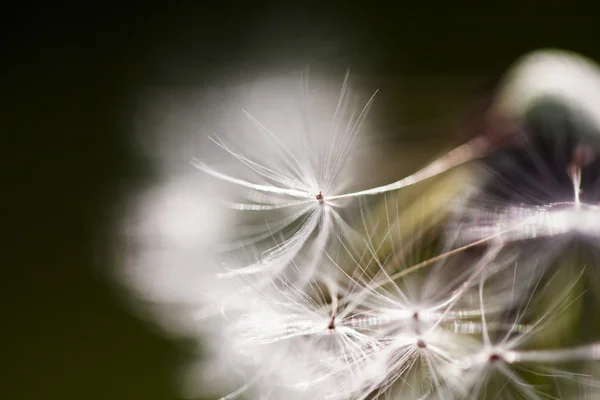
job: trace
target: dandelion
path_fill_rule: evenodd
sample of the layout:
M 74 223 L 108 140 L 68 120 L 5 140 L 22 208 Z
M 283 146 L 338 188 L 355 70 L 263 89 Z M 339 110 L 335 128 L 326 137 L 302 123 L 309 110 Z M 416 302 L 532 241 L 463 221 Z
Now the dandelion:
M 567 398 L 575 393 L 598 393 L 600 383 L 593 369 L 600 356 L 599 338 L 566 338 L 566 332 L 576 328 L 579 316 L 589 314 L 582 298 L 591 286 L 583 274 L 590 268 L 578 258 L 565 258 L 565 244 L 574 234 L 596 242 L 600 232 L 596 147 L 600 142 L 600 120 L 594 105 L 600 93 L 600 75 L 590 61 L 566 52 L 550 51 L 526 56 L 509 71 L 485 115 L 491 125 L 509 121 L 509 127 L 495 125 L 490 131 L 525 137 L 517 146 L 499 148 L 504 136 L 484 132 L 411 175 L 390 184 L 357 191 L 352 172 L 360 167 L 356 147 L 367 124 L 367 113 L 376 95 L 357 105 L 347 74 L 332 103 L 329 91 L 313 91 L 302 77 L 300 112 L 264 116 L 244 111 L 245 124 L 232 136 L 212 135 L 211 140 L 222 154 L 193 159 L 192 165 L 205 173 L 199 177 L 165 175 L 166 185 L 142 197 L 127 222 L 128 252 L 126 272 L 120 276 L 144 303 L 143 312 L 161 323 L 170 332 L 193 339 L 204 355 L 193 354 L 182 384 L 191 396 L 208 390 L 225 400 L 244 398 L 276 399 L 371 400 L 380 398 L 425 399 L 528 399 Z M 432 185 L 407 201 L 398 190 L 434 177 Z M 470 170 L 454 168 L 478 159 L 489 176 L 487 180 Z M 274 101 L 285 111 L 286 102 Z

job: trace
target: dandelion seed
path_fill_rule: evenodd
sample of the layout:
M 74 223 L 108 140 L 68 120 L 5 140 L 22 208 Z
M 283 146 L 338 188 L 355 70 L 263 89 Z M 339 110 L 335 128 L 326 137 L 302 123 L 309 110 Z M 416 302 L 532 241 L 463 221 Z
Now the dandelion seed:
M 289 283 L 266 297 L 263 293 L 258 302 L 236 318 L 230 327 L 232 345 L 243 355 L 252 355 L 252 374 L 258 376 L 255 384 L 258 390 L 265 390 L 274 380 L 281 390 L 285 389 L 286 396 L 297 394 L 319 398 L 346 398 L 353 393 L 359 392 L 376 377 L 370 372 L 378 362 L 377 354 L 383 346 L 378 340 L 362 333 L 363 329 L 352 316 L 352 306 L 345 302 L 339 302 L 335 293 L 330 304 L 322 304 L 324 294 L 318 285 L 311 285 L 318 297 L 313 298 Z M 289 367 L 282 367 L 279 360 L 284 360 Z
M 326 110 L 317 108 L 326 96 L 315 104 L 311 103 L 307 87 L 303 88 L 302 123 L 297 125 L 287 119 L 284 132 L 273 131 L 249 113 L 244 113 L 259 135 L 250 147 L 234 151 L 234 146 L 217 137 L 212 141 L 247 169 L 245 173 L 250 179 L 239 178 L 218 171 L 200 160 L 194 159 L 191 165 L 214 177 L 251 191 L 246 194 L 249 203 L 230 203 L 235 209 L 277 213 L 280 218 L 259 228 L 243 245 L 256 245 L 274 240 L 276 245 L 262 249 L 257 261 L 245 266 L 238 266 L 219 275 L 223 278 L 257 275 L 265 275 L 259 279 L 266 282 L 279 274 L 291 264 L 307 245 L 306 254 L 311 254 L 313 261 L 300 263 L 307 269 L 301 279 L 310 279 L 318 264 L 334 229 L 346 230 L 348 227 L 335 209 L 340 204 L 331 200 L 331 196 L 342 187 L 349 156 L 360 132 L 368 109 L 374 98 L 374 94 L 360 111 L 352 110 L 347 73 L 332 116 L 327 121 L 323 115 Z M 243 154 L 256 150 L 260 154 L 263 145 L 273 149 L 262 157 L 255 159 Z M 289 137 L 292 147 L 282 141 L 282 137 Z
M 587 354 L 583 357 L 583 348 L 550 350 L 522 350 L 522 348 L 533 342 L 532 338 L 546 330 L 549 324 L 556 323 L 558 318 L 574 301 L 570 294 L 581 275 L 559 293 L 554 294 L 554 303 L 547 310 L 524 330 L 512 329 L 493 340 L 486 319 L 484 299 L 484 280 L 480 280 L 480 305 L 482 310 L 481 317 L 483 327 L 480 351 L 472 350 L 472 354 L 463 359 L 456 380 L 448 380 L 458 395 L 477 398 L 491 394 L 499 398 L 512 398 L 516 395 L 530 399 L 553 398 L 553 393 L 547 388 L 541 388 L 529 383 L 523 374 L 537 369 L 542 374 L 551 374 L 556 378 L 568 380 L 577 380 L 581 383 L 591 383 L 572 374 L 551 369 L 548 364 L 564 363 L 577 358 L 591 360 L 595 356 L 592 350 L 596 345 L 586 346 Z M 525 316 L 539 285 L 539 276 L 529 290 L 528 299 L 515 314 L 513 324 L 518 324 Z M 556 386 L 553 390 L 559 390 Z

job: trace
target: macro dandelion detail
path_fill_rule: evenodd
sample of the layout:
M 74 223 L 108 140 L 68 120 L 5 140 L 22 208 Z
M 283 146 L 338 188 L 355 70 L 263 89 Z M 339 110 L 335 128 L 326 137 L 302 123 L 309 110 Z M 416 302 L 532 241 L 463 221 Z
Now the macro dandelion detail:
M 373 133 L 369 110 L 378 104 L 375 88 L 362 97 L 354 90 L 350 72 L 337 84 L 315 85 L 305 73 L 298 77 L 296 91 L 281 92 L 270 86 L 252 92 L 253 98 L 275 94 L 267 113 L 260 102 L 242 107 L 237 128 L 207 134 L 200 153 L 163 177 L 165 184 L 140 194 L 123 226 L 129 249 L 121 281 L 136 295 L 138 308 L 172 335 L 189 338 L 202 349 L 180 378 L 185 394 L 227 399 L 548 399 L 579 398 L 599 393 L 600 336 L 590 334 L 568 341 L 565 330 L 577 330 L 584 296 L 593 291 L 598 266 L 594 264 L 600 228 L 597 152 L 600 148 L 600 71 L 592 61 L 568 51 L 537 51 L 516 62 L 501 81 L 483 118 L 489 128 L 407 175 L 374 185 L 356 179 L 362 167 L 377 162 L 360 152 Z M 584 247 L 592 260 L 584 261 L 575 250 Z

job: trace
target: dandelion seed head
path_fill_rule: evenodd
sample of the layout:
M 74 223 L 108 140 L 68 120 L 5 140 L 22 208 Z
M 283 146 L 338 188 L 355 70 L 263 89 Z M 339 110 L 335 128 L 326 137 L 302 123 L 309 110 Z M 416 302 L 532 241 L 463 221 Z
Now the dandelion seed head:
M 575 260 L 557 268 L 553 264 L 572 235 L 598 238 L 600 203 L 594 130 L 600 120 L 591 104 L 600 93 L 600 75 L 590 61 L 566 53 L 546 52 L 522 59 L 502 81 L 490 111 L 489 130 L 415 172 L 387 185 L 362 190 L 357 181 L 359 138 L 368 133 L 367 112 L 374 98 L 355 96 L 348 78 L 336 84 L 302 78 L 294 82 L 284 79 L 247 85 L 235 90 L 207 92 L 218 100 L 218 107 L 194 116 L 194 104 L 207 103 L 205 95 L 189 95 L 185 108 L 156 126 L 165 135 L 177 127 L 189 132 L 201 125 L 202 146 L 187 138 L 175 141 L 160 161 L 164 183 L 138 197 L 125 229 L 130 251 L 121 279 L 133 291 L 142 311 L 168 331 L 191 339 L 204 355 L 192 353 L 181 380 L 187 394 L 199 394 L 206 387 L 226 400 L 238 398 L 357 400 L 384 398 L 559 398 L 565 381 L 586 387 L 598 383 L 582 376 L 568 365 L 573 362 L 595 363 L 600 356 L 597 341 L 575 347 L 561 343 L 585 292 L 584 268 Z M 189 156 L 194 175 L 173 167 L 174 154 Z M 441 174 L 476 159 L 481 172 Z M 528 140 L 511 146 L 495 146 L 518 129 Z M 429 190 L 418 190 L 417 183 L 436 177 Z M 412 185 L 414 197 L 397 191 Z

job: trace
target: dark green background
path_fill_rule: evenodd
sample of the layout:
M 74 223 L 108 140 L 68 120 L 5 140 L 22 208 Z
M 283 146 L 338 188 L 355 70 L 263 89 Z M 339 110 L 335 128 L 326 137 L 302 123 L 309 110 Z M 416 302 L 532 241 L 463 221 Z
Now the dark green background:
M 183 6 L 139 4 L 133 5 L 70 6 L 53 3 L 45 6 L 19 5 L 3 10 L 2 59 L 2 170 L 3 176 L 2 205 L 2 295 L 0 399 L 168 400 L 178 398 L 172 383 L 173 370 L 183 361 L 183 352 L 153 332 L 149 326 L 128 314 L 122 300 L 109 288 L 107 271 L 111 268 L 110 217 L 119 208 L 123 188 L 152 182 L 153 172 L 148 163 L 128 151 L 136 96 L 141 88 L 164 85 L 201 85 L 223 80 L 240 79 L 265 71 L 316 66 L 350 67 L 363 76 L 391 75 L 401 80 L 416 75 L 440 74 L 450 81 L 453 75 L 496 76 L 522 53 L 542 46 L 565 47 L 600 60 L 595 12 L 576 2 L 565 8 L 527 2 L 528 6 L 506 4 L 440 8 L 433 2 L 395 2 L 356 6 L 343 2 L 324 4 L 303 2 L 295 8 L 249 2 L 220 1 Z M 427 96 L 422 96 L 418 107 L 427 108 Z

